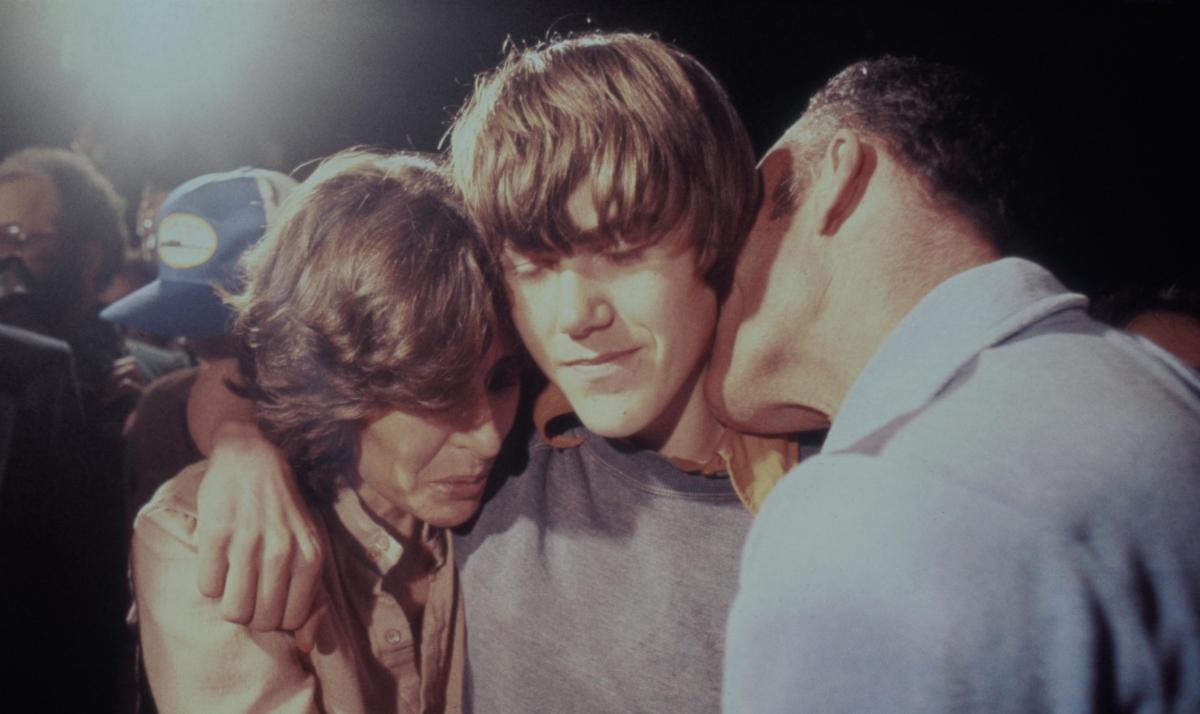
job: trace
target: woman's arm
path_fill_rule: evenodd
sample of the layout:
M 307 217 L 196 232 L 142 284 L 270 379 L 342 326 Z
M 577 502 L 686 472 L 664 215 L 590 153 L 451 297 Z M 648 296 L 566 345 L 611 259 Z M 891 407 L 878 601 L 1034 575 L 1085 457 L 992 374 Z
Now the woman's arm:
M 317 712 L 315 677 L 302 666 L 301 651 L 291 634 L 279 631 L 257 632 L 224 619 L 219 601 L 202 596 L 195 587 L 195 575 L 198 565 L 195 496 L 204 466 L 196 464 L 168 483 L 139 515 L 135 524 L 132 560 L 142 651 L 150 684 L 159 712 Z

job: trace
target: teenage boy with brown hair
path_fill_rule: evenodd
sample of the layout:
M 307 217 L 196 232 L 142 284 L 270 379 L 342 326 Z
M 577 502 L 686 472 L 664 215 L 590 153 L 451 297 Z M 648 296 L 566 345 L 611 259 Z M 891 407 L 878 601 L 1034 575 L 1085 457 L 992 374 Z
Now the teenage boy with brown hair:
M 754 214 L 756 185 L 752 149 L 735 111 L 715 79 L 693 58 L 663 43 L 638 35 L 585 36 L 516 53 L 481 82 L 451 132 L 451 163 L 473 218 L 500 257 L 512 296 L 515 323 L 533 358 L 552 383 L 534 407 L 538 435 L 530 442 L 528 466 L 501 488 L 473 529 L 459 540 L 469 613 L 470 700 L 479 711 L 583 710 L 713 711 L 717 706 L 724 625 L 743 535 L 760 498 L 796 457 L 794 445 L 727 432 L 716 420 L 701 392 L 720 298 L 728 288 L 740 242 Z

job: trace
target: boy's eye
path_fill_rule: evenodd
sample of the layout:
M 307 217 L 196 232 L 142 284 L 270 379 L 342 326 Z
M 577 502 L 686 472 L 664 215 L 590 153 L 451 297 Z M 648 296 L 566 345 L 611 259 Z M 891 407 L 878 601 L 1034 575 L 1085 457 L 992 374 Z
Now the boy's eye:
M 604 252 L 605 259 L 615 265 L 622 266 L 626 266 L 636 264 L 644 259 L 646 252 L 646 246 L 631 247 L 633 248 L 620 249 Z
M 525 278 L 536 277 L 544 270 L 553 268 L 555 261 L 516 253 L 506 253 L 503 259 L 502 263 L 506 273 L 518 278 Z
M 509 264 L 509 272 L 516 277 L 530 277 L 535 275 L 540 272 L 541 268 L 537 263 L 529 260 L 521 260 L 519 261 L 514 261 Z

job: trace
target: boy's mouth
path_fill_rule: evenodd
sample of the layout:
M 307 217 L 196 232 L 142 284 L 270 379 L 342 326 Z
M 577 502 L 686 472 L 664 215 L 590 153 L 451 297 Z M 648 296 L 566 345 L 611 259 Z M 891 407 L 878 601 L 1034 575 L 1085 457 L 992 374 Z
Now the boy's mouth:
M 561 366 L 581 376 L 588 378 L 597 378 L 614 374 L 624 368 L 630 359 L 639 351 L 641 347 L 633 347 L 625 349 L 605 352 L 594 355 L 561 362 Z

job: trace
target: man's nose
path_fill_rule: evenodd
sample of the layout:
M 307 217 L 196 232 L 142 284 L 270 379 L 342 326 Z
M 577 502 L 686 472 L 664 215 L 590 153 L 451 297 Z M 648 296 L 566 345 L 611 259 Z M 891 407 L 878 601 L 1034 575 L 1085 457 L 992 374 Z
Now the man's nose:
M 564 270 L 558 277 L 558 326 L 560 330 L 575 339 L 582 339 L 595 330 L 602 329 L 610 325 L 614 316 L 607 287 L 603 282 L 574 270 Z

